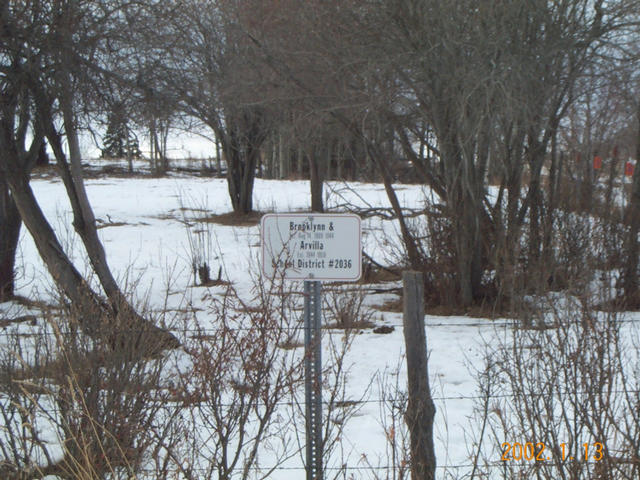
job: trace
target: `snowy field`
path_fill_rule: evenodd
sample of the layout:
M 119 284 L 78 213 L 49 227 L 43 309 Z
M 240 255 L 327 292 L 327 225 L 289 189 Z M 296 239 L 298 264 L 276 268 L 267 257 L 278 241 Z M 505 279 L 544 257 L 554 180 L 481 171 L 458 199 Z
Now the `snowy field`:
M 152 307 L 178 310 L 186 305 L 203 308 L 197 312 L 197 322 L 206 329 L 210 320 L 205 307 L 208 295 L 220 295 L 220 287 L 194 287 L 188 231 L 184 221 L 196 212 L 203 211 L 208 215 L 228 213 L 231 209 L 225 179 L 173 176 L 162 178 L 141 177 L 131 178 L 100 177 L 86 181 L 91 203 L 101 228 L 100 232 L 111 268 L 122 283 L 136 281 L 138 296 L 147 296 Z M 472 421 L 474 401 L 479 391 L 471 371 L 482 367 L 485 344 L 510 335 L 510 321 L 427 315 L 425 319 L 429 356 L 429 374 L 437 408 L 435 434 L 439 478 L 462 477 L 471 470 L 472 431 L 478 428 Z M 340 447 L 328 462 L 326 478 L 333 478 L 332 472 L 339 473 L 341 478 L 386 478 L 389 459 L 388 443 L 390 432 L 383 415 L 382 396 L 391 394 L 380 386 L 396 383 L 394 372 L 399 374 L 397 381 L 402 392 L 407 388 L 401 313 L 371 310 L 375 326 L 386 325 L 395 327 L 389 335 L 374 334 L 371 328 L 362 329 L 354 339 L 345 361 L 348 371 L 345 399 L 360 402 L 356 413 L 348 422 L 340 439 Z M 212 278 L 222 266 L 222 277 L 231 282 L 241 294 L 251 295 L 252 281 L 248 273 L 258 270 L 260 234 L 258 226 L 231 226 L 210 223 Z M 82 254 L 82 244 L 72 231 L 70 208 L 61 182 L 57 179 L 37 179 L 32 185 L 41 206 L 76 263 L 87 270 Z M 257 179 L 253 206 L 262 213 L 306 211 L 311 206 L 307 181 L 269 181 Z M 28 297 L 47 298 L 51 282 L 28 233 L 24 232 L 19 247 L 18 294 Z M 389 207 L 382 185 L 330 183 L 326 191 L 327 211 L 342 211 L 345 204 L 364 208 Z M 363 243 L 365 252 L 381 264 L 389 262 L 399 247 L 395 223 L 375 217 L 363 219 Z M 397 281 L 359 287 L 366 293 L 365 303 L 372 307 L 397 298 L 393 293 L 373 293 L 374 289 L 389 290 L 400 285 Z M 298 453 L 273 472 L 270 478 L 286 480 L 302 478 L 302 453 Z M 420 186 L 398 186 L 399 199 L 406 208 L 421 209 L 425 193 Z M 324 358 L 330 358 L 329 344 L 345 335 L 341 329 L 326 329 Z M 0 308 L 0 317 L 10 317 L 23 311 L 23 307 L 4 303 Z M 262 457 L 261 465 L 269 467 L 269 452 Z M 6 328 L 23 329 L 27 326 L 13 326 Z

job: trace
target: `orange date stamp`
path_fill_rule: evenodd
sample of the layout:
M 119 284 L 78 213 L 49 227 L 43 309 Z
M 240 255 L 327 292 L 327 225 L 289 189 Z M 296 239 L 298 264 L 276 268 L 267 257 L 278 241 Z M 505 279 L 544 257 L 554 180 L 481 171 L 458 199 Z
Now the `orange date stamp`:
M 549 461 L 554 458 L 552 448 L 547 448 L 546 444 L 542 442 L 512 442 L 505 442 L 501 444 L 502 452 L 501 461 Z M 565 443 L 561 443 L 555 451 L 556 457 L 563 461 L 569 460 L 600 461 L 604 456 L 605 448 L 603 444 L 598 441 L 593 443 L 583 443 L 582 446 L 574 451 Z

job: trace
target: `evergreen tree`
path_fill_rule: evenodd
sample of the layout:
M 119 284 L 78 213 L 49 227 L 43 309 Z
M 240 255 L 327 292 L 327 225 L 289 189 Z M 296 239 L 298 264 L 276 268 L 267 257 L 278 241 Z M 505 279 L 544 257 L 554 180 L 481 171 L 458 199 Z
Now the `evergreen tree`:
M 108 121 L 107 130 L 103 139 L 102 158 L 141 158 L 141 153 L 138 140 L 134 132 L 129 128 L 127 119 L 123 108 L 118 106 L 108 115 Z

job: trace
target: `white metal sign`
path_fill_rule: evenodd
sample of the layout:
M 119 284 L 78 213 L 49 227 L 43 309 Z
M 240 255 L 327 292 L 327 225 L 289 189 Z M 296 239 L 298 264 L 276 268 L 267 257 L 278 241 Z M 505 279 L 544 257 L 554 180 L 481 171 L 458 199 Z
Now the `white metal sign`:
M 354 214 L 323 214 L 309 213 L 308 214 L 267 214 L 262 217 L 261 224 L 262 264 L 263 273 L 269 277 L 280 274 L 286 279 L 299 280 L 342 281 L 356 281 L 360 278 L 362 271 L 361 222 L 360 217 Z

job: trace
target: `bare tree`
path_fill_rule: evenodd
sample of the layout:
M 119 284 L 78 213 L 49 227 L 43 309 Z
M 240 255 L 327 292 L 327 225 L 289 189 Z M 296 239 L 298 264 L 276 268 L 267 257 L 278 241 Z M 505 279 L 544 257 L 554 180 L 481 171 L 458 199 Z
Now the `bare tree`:
M 152 5 L 147 15 L 154 26 L 144 41 L 149 45 L 147 61 L 156 64 L 164 73 L 157 83 L 147 84 L 143 75 L 139 80 L 147 89 L 157 88 L 152 92 L 159 102 L 170 97 L 182 113 L 201 122 L 212 131 L 220 144 L 223 157 L 226 163 L 229 194 L 234 212 L 244 214 L 252 210 L 252 198 L 255 173 L 261 159 L 261 149 L 268 135 L 267 93 L 264 82 L 253 58 L 253 45 L 239 28 L 240 18 L 254 18 L 260 14 L 259 6 L 250 1 L 235 3 L 222 0 L 214 2 L 191 0 L 182 2 L 169 2 L 163 7 Z
M 56 283 L 77 306 L 86 310 L 86 327 L 99 328 L 103 319 L 111 318 L 137 329 L 158 334 L 159 345 L 169 346 L 177 343 L 173 336 L 147 324 L 134 310 L 120 290 L 108 267 L 105 251 L 98 237 L 94 216 L 85 191 L 82 176 L 77 117 L 79 98 L 89 98 L 92 85 L 105 74 L 106 67 L 95 59 L 106 61 L 108 52 L 99 50 L 100 42 L 107 42 L 109 28 L 115 28 L 113 21 L 121 5 L 61 1 L 50 4 L 31 4 L 11 3 L 2 10 L 3 40 L 7 53 L 3 58 L 12 60 L 5 70 L 3 98 L 5 105 L 11 105 L 13 95 L 21 89 L 27 92 L 33 109 L 33 127 L 38 150 L 43 134 L 47 137 L 56 157 L 58 167 L 70 199 L 74 215 L 74 227 L 82 240 L 92 265 L 109 300 L 108 304 L 103 302 L 82 277 L 64 252 L 54 232 L 41 210 L 29 185 L 29 162 L 22 161 L 20 153 L 23 148 L 13 130 L 15 108 L 2 118 L 5 133 L 1 140 L 6 154 L 0 158 L 0 168 L 22 219 L 33 238 L 40 254 Z M 69 160 L 65 155 L 62 144 L 63 136 L 56 128 L 58 119 L 64 127 L 64 137 L 69 147 Z M 103 311 L 104 318 L 95 318 L 95 311 Z M 74 33 L 81 25 L 82 36 Z M 90 108 L 90 104 L 83 102 L 84 106 Z
M 26 143 L 30 125 L 33 125 L 33 111 L 31 99 L 24 86 L 15 81 L 10 81 L 4 76 L 1 87 L 2 109 L 0 113 L 0 127 L 2 131 L 2 138 L 0 144 L 4 146 L 2 156 L 14 155 L 14 160 L 25 174 L 29 175 L 37 160 L 38 153 L 43 143 L 43 134 L 39 128 L 33 129 L 30 144 Z M 0 168 L 0 302 L 11 299 L 14 295 L 15 283 L 15 262 L 22 221 L 4 169 Z

